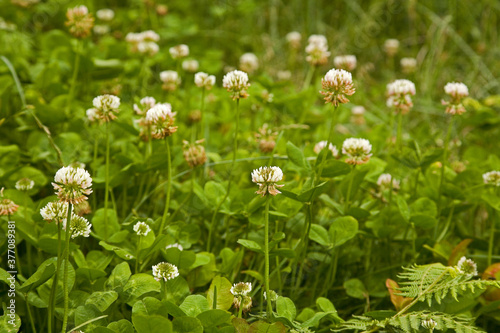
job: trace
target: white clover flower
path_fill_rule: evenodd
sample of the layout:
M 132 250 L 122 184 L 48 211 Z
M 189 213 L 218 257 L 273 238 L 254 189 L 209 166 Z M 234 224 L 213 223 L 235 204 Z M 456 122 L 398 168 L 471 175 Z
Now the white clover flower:
M 98 114 L 98 110 L 95 108 L 90 108 L 86 110 L 86 114 L 89 121 L 92 122 L 99 120 Z
M 387 85 L 387 96 L 388 94 L 387 105 L 389 107 L 395 107 L 396 112 L 407 113 L 413 105 L 411 97 L 413 95 L 415 95 L 416 91 L 415 84 L 411 81 L 404 79 L 400 79 L 402 80 L 397 80 Z
M 172 248 L 176 248 L 180 250 L 181 251 L 183 251 L 183 246 L 177 243 L 175 243 L 173 244 L 168 245 L 164 248 L 167 249 Z
M 391 180 L 392 182 L 392 188 L 395 190 L 399 189 L 400 184 L 399 180 L 393 179 L 392 175 L 387 173 L 385 173 L 380 175 L 377 181 L 377 185 L 382 189 L 390 189 L 391 185 Z
M 429 319 L 422 320 L 421 323 L 422 327 L 429 330 L 433 331 L 437 325 L 437 324 L 438 323 L 431 318 L 427 318 Z
M 278 295 L 274 290 L 270 290 L 269 292 L 270 296 L 270 301 L 273 302 L 277 301 L 278 297 Z M 265 300 L 267 300 L 267 293 L 264 291 L 263 295 Z
M 241 70 L 249 73 L 253 73 L 255 71 L 259 68 L 259 62 L 257 56 L 253 53 L 245 53 L 240 57 L 239 62 L 239 66 Z
M 233 100 L 241 98 L 245 98 L 249 96 L 246 91 L 250 85 L 248 82 L 248 77 L 247 73 L 238 70 L 234 70 L 226 74 L 223 78 L 223 87 L 227 89 L 227 91 L 231 93 Z
M 175 117 L 176 113 L 171 111 L 171 105 L 167 103 L 158 104 L 153 107 L 147 111 L 146 117 L 146 121 L 151 127 L 151 136 L 157 139 L 161 139 L 171 135 L 177 131 L 177 126 L 173 126 L 175 121 Z
M 39 211 L 44 220 L 51 222 L 60 223 L 66 220 L 67 216 L 68 205 L 66 202 L 62 202 L 58 201 L 59 202 L 50 202 Z
M 309 44 L 307 45 L 305 50 L 307 54 L 306 59 L 311 65 L 317 66 L 326 64 L 330 55 L 330 53 L 328 50 L 328 46 L 326 37 L 322 35 L 311 35 L 308 40 Z
M 137 44 L 143 41 L 143 37 L 142 33 L 135 33 L 131 32 L 126 35 L 125 40 L 129 43 L 133 45 L 133 44 Z
M 500 171 L 491 171 L 486 173 L 485 173 L 482 175 L 484 183 L 489 185 L 500 186 Z
M 74 37 L 79 38 L 84 38 L 89 36 L 91 32 L 92 28 L 94 24 L 94 19 L 89 12 L 87 7 L 83 5 L 72 8 L 68 8 L 66 14 L 67 20 L 64 24 L 69 27 L 69 31 Z
M 15 187 L 17 190 L 24 191 L 28 191 L 32 189 L 34 187 L 35 183 L 34 181 L 28 178 L 22 178 L 16 182 Z
M 170 48 L 169 51 L 169 52 L 173 59 L 179 59 L 187 57 L 189 54 L 189 48 L 188 46 L 184 44 L 181 44 Z
M 105 122 L 116 119 L 116 115 L 119 111 L 120 102 L 120 98 L 116 96 L 107 94 L 98 96 L 93 99 L 93 105 L 96 110 L 95 112 L 98 119 Z
M 468 87 L 464 84 L 459 82 L 450 82 L 445 85 L 444 89 L 445 93 L 451 97 L 451 101 L 449 102 L 442 100 L 442 104 L 447 106 L 446 110 L 445 112 L 449 114 L 455 115 L 455 114 L 459 115 L 465 113 L 466 110 L 462 103 L 463 99 L 469 95 Z
M 359 105 L 355 106 L 351 109 L 351 111 L 352 115 L 357 116 L 363 116 L 366 111 L 364 107 Z
M 285 185 L 275 184 L 283 179 L 283 172 L 279 167 L 275 166 L 270 167 L 264 166 L 254 170 L 251 175 L 252 177 L 252 182 L 253 182 L 259 185 L 259 190 L 255 192 L 264 196 L 269 193 L 274 196 L 282 192 L 276 189 Z
M 147 224 L 144 222 L 138 222 L 134 225 L 133 229 L 135 233 L 139 236 L 147 236 L 147 235 L 151 230 L 151 229 L 148 224 Z
M 461 274 L 472 276 L 474 276 L 478 275 L 477 266 L 475 262 L 474 261 L 463 256 L 458 262 L 456 266 L 456 270 Z
M 87 196 L 92 193 L 92 179 L 86 169 L 69 167 L 63 167 L 57 171 L 52 184 L 57 193 L 56 193 L 61 201 L 73 204 L 77 204 L 88 199 Z
M 155 280 L 160 281 L 162 280 L 167 281 L 176 277 L 179 276 L 178 268 L 174 265 L 166 262 L 161 262 L 156 265 L 152 266 L 152 273 L 155 279 Z
M 302 37 L 300 33 L 296 31 L 291 31 L 293 32 L 289 32 L 286 36 L 286 39 L 292 48 L 297 49 L 300 47 Z
M 290 80 L 292 76 L 292 75 L 291 71 L 287 70 L 280 70 L 277 72 L 277 76 L 278 80 L 283 81 Z
M 153 56 L 159 52 L 159 47 L 157 43 L 149 41 L 142 41 L 137 44 L 137 51 L 141 54 L 143 54 L 149 56 Z
M 197 60 L 191 59 L 187 59 L 189 60 L 184 60 L 182 63 L 182 68 L 186 71 L 193 73 L 197 71 L 199 67 L 199 64 Z
M 324 97 L 325 103 L 332 103 L 336 107 L 340 104 L 349 102 L 346 96 L 354 95 L 355 89 L 353 85 L 351 73 L 345 70 L 341 69 L 330 69 L 322 79 L 322 86 L 323 90 L 319 92 L 326 97 Z
M 156 105 L 156 101 L 154 97 L 147 96 L 147 97 L 142 98 L 139 103 L 139 105 L 135 104 L 133 106 L 134 111 L 139 115 L 143 115 L 150 109 Z
M 388 56 L 392 57 L 393 56 L 397 53 L 399 48 L 400 42 L 396 39 L 387 39 L 384 43 L 384 50 Z
M 105 35 L 109 33 L 110 29 L 111 28 L 107 25 L 100 24 L 96 24 L 93 28 L 93 32 L 97 35 Z
M 91 229 L 91 225 L 87 219 L 81 216 L 72 213 L 71 218 L 70 226 L 70 230 L 71 238 L 75 238 L 79 236 L 88 237 L 89 237 Z M 67 220 L 66 218 L 62 220 L 63 228 L 61 229 L 66 230 Z
M 195 142 L 191 144 L 187 141 L 183 140 L 183 154 L 184 158 L 190 167 L 193 168 L 197 166 L 202 165 L 206 162 L 207 158 L 205 148 L 201 143 L 205 140 L 203 139 Z
M 16 204 L 10 199 L 0 197 L 0 216 L 5 216 L 14 214 L 18 209 L 19 206 Z M 3 187 L 1 191 L 2 193 L 3 196 Z
M 367 163 L 372 155 L 371 152 L 372 147 L 369 141 L 365 139 L 355 138 L 349 138 L 344 141 L 342 148 L 342 153 L 347 155 L 345 162 L 349 164 L 356 165 Z
M 252 290 L 252 284 L 249 282 L 240 282 L 233 284 L 233 285 L 230 290 L 231 293 L 235 296 L 247 296 Z
M 355 55 L 342 55 L 334 57 L 334 65 L 335 67 L 340 69 L 344 69 L 348 71 L 351 71 L 355 69 L 357 64 L 357 60 Z
M 319 154 L 326 146 L 327 145 L 327 141 L 320 141 L 314 146 L 313 151 L 317 154 Z M 336 146 L 331 143 L 329 145 L 329 149 L 331 152 L 333 156 L 333 157 L 338 158 L 339 154 L 339 152 Z
M 157 42 L 160 40 L 160 36 L 154 31 L 152 30 L 148 30 L 140 33 L 142 40 L 140 41 L 151 42 Z
M 167 91 L 173 91 L 177 89 L 181 82 L 181 79 L 176 71 L 168 70 L 160 72 L 160 79 L 163 83 L 162 88 Z
M 210 75 L 206 73 L 202 72 L 197 72 L 194 77 L 194 81 L 197 87 L 204 88 L 207 90 L 209 90 L 215 85 L 216 79 L 214 75 Z
M 400 60 L 400 64 L 402 69 L 402 72 L 406 74 L 414 73 L 416 71 L 417 65 L 417 60 L 414 58 L 405 57 Z
M 115 14 L 113 10 L 108 8 L 104 8 L 106 9 L 101 9 L 96 12 L 96 17 L 101 20 L 104 21 L 110 21 L 114 19 Z

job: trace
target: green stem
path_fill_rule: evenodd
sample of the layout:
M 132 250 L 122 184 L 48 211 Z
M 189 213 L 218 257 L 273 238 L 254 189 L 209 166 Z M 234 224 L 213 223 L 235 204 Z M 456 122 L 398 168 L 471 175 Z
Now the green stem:
M 272 315 L 272 310 L 270 297 L 269 278 L 269 271 L 270 267 L 269 256 L 269 205 L 270 201 L 269 196 L 266 197 L 265 212 L 265 232 L 264 230 L 265 235 L 264 246 L 265 246 L 264 250 L 265 258 L 265 288 L 266 294 L 268 299 L 266 303 L 267 313 L 267 319 L 270 320 Z
M 25 298 L 27 311 L 31 326 L 32 330 L 32 332 L 36 333 L 37 332 L 33 318 L 30 305 L 29 306 L 28 297 L 28 293 L 24 294 Z
M 243 301 L 243 297 L 242 296 L 238 296 L 240 300 L 240 305 L 238 309 L 238 318 L 242 318 Z
M 450 119 L 444 144 L 443 149 L 443 155 L 441 169 L 439 186 L 438 193 L 438 198 L 437 213 L 438 211 L 437 217 L 439 221 L 439 219 L 441 214 L 442 206 L 442 194 L 445 176 L 445 172 L 446 164 L 448 156 L 448 147 L 450 139 L 452 127 L 453 125 L 452 119 Z M 437 223 L 434 230 L 434 239 L 437 235 Z
M 236 160 L 236 156 L 238 147 L 238 142 L 239 120 L 240 116 L 239 111 L 239 98 L 236 101 L 236 126 L 233 139 L 233 156 L 229 176 L 227 190 L 225 195 L 216 208 L 212 216 L 210 227 L 207 244 L 207 252 L 210 252 L 213 232 L 215 227 L 216 216 L 220 208 L 225 201 L 229 197 L 230 188 L 232 180 L 232 175 Z
M 352 188 L 353 181 L 354 177 L 355 165 L 353 165 L 352 168 L 350 176 L 348 188 L 346 197 L 344 211 L 344 215 L 346 215 L 350 206 L 350 200 Z M 392 178 L 391 179 L 392 181 Z
M 62 262 L 61 257 L 61 223 L 58 223 L 57 228 L 58 226 L 58 237 L 57 256 L 57 260 L 56 271 L 53 279 L 52 286 L 49 297 L 48 310 L 48 332 L 51 333 L 53 332 L 52 327 L 52 321 L 54 317 L 55 300 L 55 296 L 58 280 L 61 262 Z
M 140 258 L 141 242 L 142 237 L 139 234 L 138 238 L 139 237 L 137 249 L 136 259 L 135 264 L 135 272 L 136 274 L 139 273 L 138 270 L 138 265 Z
M 281 268 L 279 262 L 279 256 L 277 256 L 275 257 L 276 267 L 276 272 L 278 280 L 278 288 L 279 294 L 282 294 L 282 285 Z M 276 220 L 275 225 L 275 234 L 277 234 L 279 232 L 278 223 Z
M 110 152 L 109 131 L 109 122 L 106 122 L 106 133 L 105 137 L 106 145 L 106 150 L 105 171 L 105 197 L 104 208 L 105 212 L 104 217 L 104 226 L 105 224 L 104 233 L 104 237 L 106 241 L 108 238 L 107 228 L 108 228 L 107 222 L 108 218 L 108 210 L 107 212 L 108 207 L 109 185 L 109 166 Z
M 316 186 L 319 182 L 324 168 L 324 164 L 326 160 L 326 156 L 330 153 L 329 147 L 333 140 L 333 136 L 336 123 L 338 110 L 338 106 L 335 106 L 334 108 L 330 126 L 329 133 L 326 146 L 323 149 L 321 153 L 322 157 L 319 167 L 319 171 L 316 175 L 316 179 L 314 183 Z
M 449 215 L 444 228 L 439 236 L 436 240 L 436 242 L 439 242 L 444 239 L 445 236 L 449 229 L 453 215 L 455 207 L 455 205 L 452 205 Z
M 170 201 L 171 185 L 172 182 L 171 178 L 171 158 L 170 147 L 168 137 L 165 140 L 167 152 L 167 160 L 168 164 L 167 173 L 167 189 L 165 207 L 159 231 L 158 236 L 162 234 L 164 229 L 168 213 Z
M 402 149 L 402 117 L 403 115 L 401 111 L 399 111 L 398 116 L 397 135 L 397 139 L 396 146 L 398 151 L 401 151 Z
M 73 205 L 70 203 L 68 203 L 68 213 L 66 221 L 65 244 L 65 252 L 64 273 L 63 280 L 64 302 L 64 313 L 63 320 L 62 333 L 66 333 L 67 324 L 68 318 L 69 294 L 68 285 L 68 280 L 69 258 L 69 249 L 71 233 L 71 216 Z
M 491 266 L 492 262 L 492 256 L 494 245 L 495 228 L 496 218 L 497 215 L 494 213 L 491 220 L 491 225 L 489 241 L 488 252 L 488 257 L 487 259 L 488 267 Z
M 302 90 L 304 90 L 308 89 L 311 83 L 316 67 L 313 65 L 312 64 L 309 68 L 305 78 L 304 83 Z

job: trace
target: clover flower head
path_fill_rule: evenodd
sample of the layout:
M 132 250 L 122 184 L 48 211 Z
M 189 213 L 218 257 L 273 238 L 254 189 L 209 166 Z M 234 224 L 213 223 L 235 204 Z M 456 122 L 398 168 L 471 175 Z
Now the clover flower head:
M 179 276 L 178 268 L 174 265 L 166 262 L 161 262 L 156 265 L 152 266 L 152 273 L 155 279 L 155 280 L 160 281 L 162 280 L 167 281 L 176 277 Z
M 276 137 L 278 133 L 269 128 L 268 124 L 267 123 L 262 125 L 262 127 L 258 129 L 257 133 L 255 133 L 255 137 L 258 143 L 259 143 L 259 147 L 260 151 L 266 153 L 271 152 L 273 151 L 276 144 Z
M 500 186 L 500 171 L 491 171 L 486 173 L 485 173 L 482 175 L 484 183 L 489 185 Z
M 410 81 L 405 79 L 400 79 L 402 80 L 397 80 L 387 85 L 387 97 L 388 95 L 387 104 L 388 107 L 394 107 L 396 112 L 400 112 L 404 114 L 408 112 L 413 105 L 411 97 L 416 94 L 416 89 L 414 83 Z
M 357 116 L 363 116 L 365 114 L 366 110 L 363 106 L 359 105 L 355 106 L 351 109 L 351 111 L 352 115 Z
M 93 28 L 93 32 L 97 35 L 105 35 L 109 33 L 110 32 L 110 28 L 108 25 L 102 24 L 96 24 Z
M 210 75 L 206 73 L 202 72 L 197 72 L 194 77 L 194 81 L 197 87 L 202 88 L 209 90 L 215 85 L 216 79 L 214 75 Z
M 113 95 L 106 94 L 98 96 L 93 99 L 93 105 L 95 110 L 90 111 L 91 116 L 94 112 L 93 118 L 96 118 L 103 122 L 108 122 L 108 121 L 116 119 L 116 115 L 119 111 L 120 103 L 120 98 Z M 89 112 L 87 109 L 87 115 L 90 120 Z
M 298 49 L 300 46 L 302 37 L 300 33 L 296 31 L 291 31 L 293 32 L 290 32 L 286 35 L 286 39 L 290 46 L 294 49 Z
M 311 65 L 316 66 L 322 65 L 326 64 L 331 53 L 328 50 L 328 46 L 326 37 L 322 35 L 311 35 L 308 40 L 308 44 L 305 50 L 307 54 L 306 59 Z
M 137 49 L 138 53 L 143 54 L 149 56 L 153 56 L 159 52 L 159 46 L 157 43 L 148 41 L 142 41 L 137 44 Z
M 277 301 L 278 297 L 278 295 L 274 290 L 270 290 L 269 292 L 270 298 L 269 298 L 271 302 L 273 302 Z M 269 299 L 267 297 L 267 293 L 264 291 L 263 295 L 265 300 Z
M 444 89 L 445 93 L 451 97 L 451 101 L 447 102 L 447 101 L 442 100 L 442 104 L 447 106 L 445 112 L 449 114 L 455 115 L 455 114 L 459 115 L 465 113 L 466 109 L 462 103 L 463 99 L 469 95 L 468 87 L 464 84 L 459 82 L 450 82 L 445 85 Z
M 426 319 L 421 321 L 421 326 L 426 329 L 433 331 L 436 327 L 437 326 L 437 322 L 431 318 Z
M 160 36 L 155 31 L 151 30 L 147 30 L 140 33 L 142 38 L 142 41 L 149 42 L 157 42 L 160 40 Z
M 319 92 L 326 97 L 324 97 L 325 103 L 332 103 L 336 107 L 340 104 L 349 102 L 346 96 L 354 95 L 355 89 L 353 85 L 351 73 L 345 70 L 341 69 L 332 69 L 328 71 L 322 80 L 322 86 L 323 90 Z
M 82 216 L 90 214 L 92 211 L 92 210 L 88 201 L 82 201 L 74 206 L 74 211 L 76 215 Z
M 240 57 L 239 62 L 239 66 L 241 70 L 248 73 L 252 73 L 258 69 L 259 67 L 259 62 L 257 56 L 253 53 L 245 53 Z
M 75 238 L 79 236 L 88 237 L 89 237 L 91 230 L 91 225 L 87 219 L 81 216 L 72 213 L 71 217 L 70 226 L 70 230 L 71 238 Z M 67 219 L 63 219 L 62 221 L 63 225 L 62 229 L 66 231 L 67 223 Z
M 87 195 L 92 194 L 92 179 L 87 171 L 82 168 L 74 168 L 69 166 L 61 168 L 57 171 L 52 184 L 60 200 L 67 203 L 76 204 L 88 199 Z
M 252 290 L 252 284 L 249 282 L 240 282 L 233 284 L 233 285 L 230 290 L 231 293 L 235 296 L 247 296 Z
M 24 191 L 28 191 L 32 189 L 34 187 L 35 183 L 34 181 L 28 178 L 22 178 L 16 182 L 15 187 L 17 190 Z
M 403 58 L 401 58 L 400 63 L 401 69 L 402 67 L 402 72 L 406 74 L 410 74 L 415 72 L 417 67 L 417 61 L 415 58 L 405 57 Z
M 3 196 L 3 187 L 0 192 L 1 193 L 0 198 L 0 216 L 11 215 L 15 213 L 18 209 L 19 206 L 12 201 L 11 199 L 5 198 Z
M 292 75 L 291 71 L 287 70 L 279 70 L 276 75 L 277 75 L 278 80 L 282 81 L 286 81 L 291 79 Z
M 169 70 L 160 72 L 160 79 L 163 83 L 162 88 L 163 89 L 167 91 L 173 91 L 177 89 L 181 82 L 181 79 L 176 71 Z
M 179 59 L 187 57 L 189 54 L 189 48 L 188 46 L 184 44 L 181 44 L 170 48 L 169 51 L 169 52 L 173 59 Z
M 357 60 L 355 55 L 342 55 L 334 57 L 334 65 L 336 68 L 343 69 L 349 71 L 351 71 L 355 69 L 357 64 Z
M 110 21 L 114 19 L 115 14 L 113 10 L 108 8 L 103 9 L 98 10 L 97 9 L 96 16 L 99 20 L 106 21 Z
M 203 143 L 204 139 L 200 140 L 197 140 L 195 143 L 191 144 L 187 141 L 183 141 L 183 154 L 184 158 L 190 167 L 193 168 L 197 166 L 202 165 L 206 162 L 207 158 L 204 146 L 200 143 Z
M 90 122 L 94 122 L 98 120 L 99 120 L 99 111 L 95 108 L 90 108 L 86 110 L 86 114 L 88 119 Z
M 390 189 L 391 185 L 391 181 L 392 183 L 392 188 L 395 190 L 399 189 L 400 184 L 399 180 L 393 179 L 392 175 L 388 173 L 385 173 L 380 175 L 377 181 L 377 185 L 382 189 Z
M 237 70 L 233 70 L 225 75 L 223 78 L 223 87 L 227 89 L 227 91 L 231 93 L 233 100 L 244 98 L 248 97 L 248 93 L 246 91 L 250 85 L 247 73 Z
M 144 55 L 151 56 L 155 55 L 159 51 L 159 47 L 157 43 L 160 39 L 160 36 L 156 32 L 151 30 L 141 32 L 137 33 L 128 33 L 124 39 L 131 45 L 131 51 L 135 53 L 139 53 Z
M 386 54 L 390 57 L 394 56 L 397 53 L 399 49 L 400 42 L 396 39 L 387 39 L 384 43 L 384 50 Z
M 345 162 L 352 165 L 358 165 L 367 163 L 372 155 L 371 152 L 372 147 L 369 141 L 365 139 L 357 138 L 348 138 L 343 142 L 342 151 L 343 154 L 347 155 Z
M 185 71 L 193 73 L 197 71 L 199 67 L 199 64 L 197 60 L 191 59 L 187 59 L 189 60 L 184 60 L 182 63 L 182 67 Z
M 64 24 L 69 27 L 69 31 L 74 37 L 79 38 L 84 38 L 89 36 L 92 30 L 94 23 L 94 19 L 88 11 L 88 7 L 82 5 L 73 8 L 69 8 L 66 13 L 67 20 Z
M 233 304 L 236 309 L 238 309 L 241 307 L 243 312 L 246 312 L 250 310 L 252 306 L 252 298 L 249 296 L 235 296 L 233 299 Z
M 68 202 L 55 201 L 57 202 L 50 202 L 41 209 L 40 208 L 40 213 L 44 220 L 50 222 L 54 222 L 57 224 L 62 223 L 66 220 L 67 216 L 68 208 Z
M 275 166 L 270 167 L 264 166 L 254 170 L 251 175 L 252 177 L 252 182 L 256 183 L 259 187 L 259 190 L 255 192 L 264 197 L 265 195 L 270 194 L 274 196 L 281 193 L 277 188 L 283 187 L 285 185 L 281 185 L 275 184 L 283 179 L 283 172 L 279 167 Z
M 467 275 L 470 276 L 474 276 L 478 275 L 477 266 L 475 262 L 474 261 L 463 256 L 458 262 L 456 266 L 456 270 L 461 274 Z
M 315 145 L 313 149 L 316 154 L 319 154 L 327 145 L 327 141 L 320 141 Z M 331 143 L 330 143 L 328 148 L 329 150 L 332 154 L 334 158 L 338 158 L 339 154 L 339 152 L 336 146 Z
M 147 236 L 147 235 L 151 230 L 151 229 L 148 224 L 147 224 L 144 222 L 138 222 L 134 225 L 133 229 L 135 233 L 139 236 Z
M 147 97 L 142 98 L 139 103 L 139 105 L 134 103 L 133 108 L 137 115 L 145 115 L 147 111 L 156 105 L 156 101 L 154 97 L 147 96 Z
M 175 244 L 170 244 L 165 247 L 165 249 L 174 248 L 176 248 L 180 250 L 181 251 L 183 251 L 183 246 L 177 243 L 173 243 Z
M 151 133 L 152 137 L 156 139 L 161 139 L 171 135 L 176 132 L 178 127 L 174 126 L 175 118 L 176 113 L 171 111 L 171 105 L 168 103 L 164 103 L 162 104 L 158 104 L 153 107 L 147 111 L 146 118 L 146 122 L 150 125 Z

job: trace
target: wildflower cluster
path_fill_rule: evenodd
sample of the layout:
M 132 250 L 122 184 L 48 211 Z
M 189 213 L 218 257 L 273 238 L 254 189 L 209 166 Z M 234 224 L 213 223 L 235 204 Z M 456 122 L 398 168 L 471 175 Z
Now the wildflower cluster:
M 87 171 L 81 168 L 63 167 L 57 171 L 52 184 L 58 195 L 60 201 L 73 204 L 77 204 L 89 198 L 86 196 L 92 193 L 91 184 L 92 186 L 92 179 Z
M 357 64 L 357 60 L 355 55 L 342 55 L 334 57 L 334 64 L 335 68 L 342 69 L 349 71 L 351 71 L 355 69 Z
M 117 114 L 119 113 L 120 98 L 116 96 L 107 94 L 105 95 L 98 96 L 93 99 L 93 105 L 94 107 L 87 110 L 86 113 L 89 120 L 92 121 L 108 122 L 117 118 Z
M 281 193 L 277 188 L 283 187 L 285 185 L 281 185 L 275 184 L 283 179 L 283 172 L 279 167 L 275 166 L 269 167 L 265 166 L 258 169 L 253 170 L 252 174 L 252 182 L 256 183 L 259 187 L 259 190 L 255 192 L 263 197 L 268 194 L 270 194 L 274 196 Z
M 137 33 L 128 33 L 125 38 L 125 39 L 129 44 L 132 52 L 141 54 L 149 56 L 152 56 L 159 52 L 159 47 L 157 43 L 160 39 L 160 36 L 155 32 L 151 30 L 141 32 Z
M 372 155 L 371 152 L 372 147 L 369 141 L 365 139 L 355 138 L 350 138 L 343 141 L 342 152 L 343 154 L 347 155 L 345 162 L 352 165 L 358 165 L 362 164 L 367 163 Z
M 324 97 L 325 103 L 332 103 L 336 107 L 340 104 L 349 102 L 346 96 L 354 95 L 355 89 L 352 80 L 352 74 L 342 69 L 332 69 L 328 71 L 322 80 L 322 85 L 323 91 L 319 92 L 326 97 Z
M 311 35 L 308 40 L 308 44 L 305 50 L 307 54 L 306 59 L 310 64 L 314 66 L 318 66 L 326 64 L 331 53 L 328 50 L 328 45 L 326 37 L 322 35 Z
M 160 79 L 162 82 L 162 89 L 168 91 L 173 91 L 177 89 L 177 88 L 181 83 L 181 79 L 179 75 L 176 71 L 170 70 L 166 70 L 168 71 L 164 71 L 160 72 Z
M 227 89 L 227 91 L 231 93 L 233 100 L 244 98 L 248 97 L 248 94 L 246 90 L 250 87 L 250 85 L 247 73 L 238 70 L 234 70 L 226 74 L 223 78 L 223 87 Z
M 178 268 L 174 265 L 166 262 L 161 262 L 156 265 L 152 266 L 152 273 L 155 280 L 160 281 L 162 280 L 167 281 L 175 278 L 175 277 L 179 276 Z
M 175 118 L 176 113 L 171 111 L 171 105 L 167 103 L 158 104 L 153 107 L 147 111 L 146 118 L 147 123 L 150 127 L 151 132 L 151 136 L 156 139 L 161 139 L 170 136 L 177 131 L 178 126 L 174 126 Z
M 191 144 L 187 141 L 183 141 L 184 146 L 183 147 L 183 154 L 184 158 L 188 164 L 191 168 L 202 165 L 206 162 L 207 158 L 204 146 L 200 144 L 205 140 L 203 139 L 195 142 L 196 143 Z
M 84 38 L 89 36 L 91 32 L 92 28 L 94 24 L 94 20 L 93 16 L 89 12 L 87 6 L 82 5 L 67 10 L 66 14 L 67 20 L 65 23 L 68 27 L 70 32 L 74 37 L 79 38 Z
M 230 290 L 234 297 L 233 301 L 233 305 L 238 309 L 241 307 L 243 311 L 249 311 L 252 305 L 252 300 L 249 294 L 252 289 L 251 283 L 247 282 L 240 282 L 233 285 Z
M 462 103 L 464 98 L 468 96 L 469 94 L 468 88 L 465 84 L 457 82 L 450 82 L 445 85 L 444 89 L 445 93 L 451 97 L 451 101 L 447 102 L 447 101 L 442 100 L 442 104 L 447 106 L 445 112 L 449 114 L 455 115 L 455 114 L 459 115 L 465 113 L 466 109 Z
M 387 104 L 388 107 L 393 107 L 396 112 L 400 112 L 404 114 L 408 112 L 413 106 L 411 96 L 415 95 L 416 91 L 415 84 L 411 81 L 404 79 L 400 79 L 402 80 L 397 80 L 387 85 L 387 97 L 388 95 Z

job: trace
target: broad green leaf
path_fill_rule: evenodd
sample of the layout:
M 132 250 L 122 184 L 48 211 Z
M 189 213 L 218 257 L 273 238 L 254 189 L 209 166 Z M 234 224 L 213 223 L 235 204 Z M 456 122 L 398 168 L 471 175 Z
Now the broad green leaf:
M 106 240 L 106 236 L 108 238 L 119 231 L 120 231 L 120 225 L 117 218 L 116 211 L 112 209 L 107 208 L 107 222 L 105 225 L 105 218 L 106 210 L 103 208 L 97 210 L 94 214 L 94 216 L 91 221 L 94 232 L 103 239 Z
M 286 318 L 291 321 L 295 320 L 296 314 L 296 309 L 295 305 L 291 299 L 286 297 L 279 296 L 276 302 L 276 310 L 279 316 L 282 316 Z
M 323 182 L 312 188 L 301 193 L 297 196 L 297 200 L 301 202 L 310 202 L 320 195 L 321 195 L 322 191 L 326 189 L 325 185 L 329 182 Z
M 332 302 L 326 298 L 322 297 L 318 297 L 316 301 L 316 304 L 319 309 L 324 312 L 334 312 L 336 313 L 337 311 L 334 306 Z
M 322 172 L 322 177 L 326 177 L 331 178 L 343 175 L 349 174 L 351 171 L 351 166 L 343 162 L 333 159 L 329 159 L 331 160 L 326 160 L 325 165 Z
M 95 306 L 100 312 L 104 312 L 113 303 L 117 300 L 118 296 L 117 292 L 110 290 L 112 291 L 99 291 L 92 293 L 90 297 L 86 300 L 85 304 L 87 305 L 91 304 Z
M 327 246 L 331 245 L 328 232 L 325 228 L 318 224 L 311 224 L 311 227 L 309 235 L 309 239 L 310 239 L 320 244 L 320 245 Z
M 437 219 L 433 216 L 428 215 L 424 214 L 415 214 L 417 215 L 412 215 L 411 220 L 412 223 L 417 227 L 419 227 L 425 229 L 429 229 L 434 227 L 437 223 Z
M 134 255 L 129 251 L 120 247 L 112 245 L 109 244 L 104 241 L 100 241 L 99 244 L 100 245 L 105 249 L 109 251 L 113 251 L 116 255 L 122 259 L 126 260 L 130 260 L 135 259 L 135 255 Z
M 213 310 L 208 310 L 201 313 L 197 315 L 197 317 L 205 328 L 209 328 L 224 324 L 225 323 L 230 323 L 231 315 L 232 314 L 228 312 L 223 310 L 217 309 L 211 309 Z
M 331 242 L 336 246 L 340 246 L 349 240 L 355 237 L 358 231 L 358 221 L 350 216 L 343 216 L 345 217 L 340 217 L 334 220 L 331 225 L 329 229 L 329 234 Z
M 178 333 L 203 333 L 203 327 L 199 319 L 191 317 L 179 317 L 174 319 L 172 322 L 173 328 L 173 332 Z
M 125 285 L 124 284 L 123 290 L 120 294 L 122 295 L 127 303 L 133 303 L 140 297 L 145 294 L 150 293 L 158 293 L 160 290 L 160 282 L 156 281 L 153 276 L 149 274 L 140 273 L 138 274 L 132 275 Z
M 214 299 L 215 295 L 214 294 L 216 289 L 217 300 L 216 301 L 216 308 L 223 310 L 229 310 L 232 305 L 234 297 L 230 290 L 232 286 L 230 281 L 224 277 L 220 276 L 216 276 L 212 281 L 207 293 L 207 299 L 210 309 L 213 309 Z
M 411 215 L 423 215 L 436 216 L 437 214 L 437 207 L 434 201 L 428 198 L 424 197 L 418 199 L 410 205 Z
M 177 266 L 180 269 L 186 269 L 190 267 L 196 261 L 196 256 L 194 252 L 190 251 L 180 251 L 177 247 L 173 247 L 165 250 L 164 259 L 165 257 L 166 261 Z
M 176 305 L 170 301 L 166 301 L 164 300 L 163 302 L 169 314 L 174 317 L 182 317 L 187 315 Z
M 249 330 L 248 328 L 248 333 L 286 333 L 287 331 L 286 327 L 280 322 L 276 322 L 272 324 L 269 324 L 263 321 L 257 321 L 250 325 Z
M 199 287 L 203 286 L 212 281 L 216 274 L 217 269 L 215 261 L 215 257 L 213 253 L 203 252 L 197 253 L 197 257 L 193 266 L 197 264 L 198 260 L 203 260 L 204 264 L 199 266 L 192 270 L 188 276 L 188 283 L 191 288 Z M 205 260 L 208 259 L 208 262 Z
M 409 222 L 410 218 L 410 211 L 407 204 L 406 200 L 401 196 L 397 196 L 396 199 L 397 204 L 402 217 L 404 218 L 406 222 Z
M 128 262 L 122 262 L 117 264 L 111 273 L 105 284 L 105 288 L 109 290 L 111 289 L 120 292 L 123 287 L 129 279 L 131 275 L 131 271 Z
M 361 280 L 357 279 L 358 278 L 355 278 L 345 281 L 343 285 L 348 295 L 355 298 L 362 299 L 366 298 L 368 296 L 368 292 L 367 292 L 365 287 Z
M 240 239 L 236 242 L 251 250 L 256 252 L 263 253 L 262 247 L 256 242 L 251 240 L 245 239 Z
M 287 142 L 286 147 L 287 154 L 291 162 L 298 166 L 302 168 L 310 168 L 308 164 L 302 151 L 291 142 L 289 142 L 291 141 Z
M 166 304 L 162 302 L 156 298 L 152 297 L 146 297 L 141 300 L 134 303 L 132 310 L 132 315 L 136 314 L 137 315 L 158 315 L 167 318 L 169 313 Z
M 208 300 L 204 296 L 198 295 L 189 295 L 183 302 L 179 307 L 186 315 L 191 317 L 195 317 L 199 314 L 208 310 L 209 310 L 209 304 Z
M 223 199 L 226 194 L 226 188 L 221 184 L 217 182 L 213 181 L 209 181 L 205 184 L 204 191 L 204 192 L 210 203 L 213 207 L 215 207 L 220 204 L 221 200 Z
M 4 315 L 0 316 L 0 332 L 10 333 L 14 333 L 18 332 L 21 326 L 21 319 L 14 309 L 14 313 L 4 313 Z
M 135 333 L 132 323 L 130 321 L 123 319 L 120 320 L 115 322 L 110 323 L 107 327 L 116 333 Z
M 54 275 L 56 270 L 57 258 L 50 258 L 41 264 L 38 268 L 36 272 L 21 285 L 18 290 L 23 293 L 27 293 L 32 290 L 36 288 L 44 283 Z
M 161 328 L 161 333 L 173 333 L 173 329 L 172 324 L 168 319 L 162 316 L 158 315 L 146 315 L 140 314 L 134 315 L 133 313 L 132 318 L 132 322 L 137 332 L 138 333 L 146 333 L 157 332 Z

